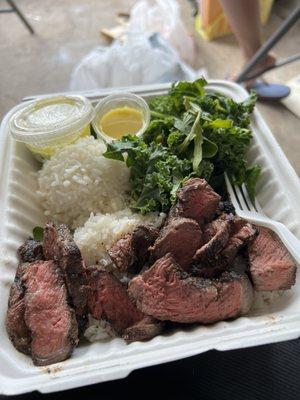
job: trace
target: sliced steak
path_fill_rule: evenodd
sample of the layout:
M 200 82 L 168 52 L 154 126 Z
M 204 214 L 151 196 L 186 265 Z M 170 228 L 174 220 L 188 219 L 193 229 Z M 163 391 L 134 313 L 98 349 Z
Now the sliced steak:
M 25 311 L 25 303 L 24 299 L 25 289 L 22 283 L 22 277 L 26 272 L 27 269 L 30 264 L 28 263 L 23 263 L 18 266 L 15 278 L 10 290 L 6 320 L 6 327 L 8 335 L 14 346 L 17 350 L 25 354 L 30 354 L 30 344 L 31 340 L 30 333 L 26 325 L 24 317 Z
M 192 276 L 204 278 L 209 279 L 215 278 L 225 271 L 228 267 L 227 263 L 220 263 L 219 261 L 217 262 L 206 265 L 200 264 L 194 264 L 190 267 L 189 272 Z
M 170 212 L 170 217 L 178 216 L 195 219 L 202 226 L 203 224 L 211 221 L 217 210 L 221 198 L 204 179 L 196 178 L 192 178 L 186 182 L 186 183 L 177 193 L 178 200 L 177 204 L 173 206 Z
M 216 212 L 217 216 L 219 216 L 225 213 L 228 214 L 236 215 L 236 213 L 235 208 L 231 202 L 232 201 L 220 201 Z
M 145 264 L 149 257 L 149 248 L 153 245 L 159 234 L 159 230 L 154 226 L 150 224 L 144 224 L 136 227 L 132 234 L 132 244 L 136 257 L 138 263 L 138 267 L 141 268 Z
M 159 233 L 158 229 L 148 223 L 143 225 L 138 225 L 133 231 L 117 241 L 108 251 L 110 257 L 118 269 L 123 272 L 127 272 L 131 270 L 138 272 L 143 266 L 149 257 L 149 248 L 155 241 Z
M 30 237 L 25 240 L 25 241 L 18 249 L 18 254 L 20 258 L 21 262 L 33 262 L 39 260 L 43 260 L 44 258 L 43 247 L 42 242 L 39 242 Z
M 229 215 L 224 218 L 229 222 L 230 226 L 230 231 L 229 239 L 227 235 L 228 231 L 225 230 L 228 240 L 224 246 L 225 238 L 222 234 L 223 230 L 221 229 L 204 247 L 204 252 L 211 242 L 217 247 L 217 251 L 212 247 L 216 256 L 213 259 L 213 251 L 209 252 L 209 256 L 203 257 L 202 247 L 199 249 L 194 257 L 194 263 L 191 269 L 191 273 L 196 276 L 207 278 L 213 278 L 219 276 L 223 271 L 231 269 L 231 268 L 240 249 L 244 247 L 254 239 L 257 234 L 256 228 L 245 220 L 235 216 L 232 221 L 233 215 Z M 204 239 L 207 241 L 214 232 L 214 226 L 216 229 L 219 223 L 221 226 L 221 220 L 218 224 L 219 219 L 218 219 L 207 225 L 206 232 Z M 220 237 L 224 239 L 221 243 L 218 238 Z
M 92 266 L 87 269 L 90 289 L 88 304 L 91 315 L 98 320 L 103 319 L 110 323 L 113 328 L 118 334 L 122 334 L 126 328 L 133 325 L 144 318 L 144 314 L 139 310 L 136 307 L 128 295 L 126 287 L 114 276 L 103 268 Z
M 212 323 L 218 321 L 236 317 L 246 314 L 249 310 L 252 302 L 253 294 L 251 283 L 245 274 L 239 274 L 233 271 L 222 274 L 220 278 L 215 280 L 210 280 L 191 276 L 182 270 L 171 255 L 169 254 L 160 259 L 148 270 L 133 279 L 129 285 L 129 293 L 136 301 L 138 308 L 146 314 L 151 315 L 160 320 L 167 320 L 184 323 Z
M 76 320 L 74 311 L 69 306 L 67 302 L 67 292 L 61 271 L 57 264 L 53 261 L 39 261 L 29 265 L 25 275 L 24 274 L 22 280 L 26 288 L 25 295 L 25 321 L 31 336 L 31 355 L 33 360 L 36 365 L 46 365 L 62 361 L 68 358 L 71 354 L 78 341 L 78 333 Z
M 216 257 L 223 249 L 227 243 L 230 235 L 232 222 L 233 222 L 233 216 L 224 214 L 217 219 L 205 226 L 203 233 L 203 246 L 198 249 L 195 254 L 193 258 L 195 262 L 204 264 L 208 264 L 214 261 Z
M 120 239 L 115 243 L 113 245 L 108 251 L 110 257 L 116 266 L 120 271 L 125 272 L 129 270 L 136 260 L 134 251 L 132 243 L 132 234 L 128 232 L 124 237 Z
M 146 316 L 145 318 L 133 325 L 125 329 L 125 330 L 122 336 L 127 343 L 130 343 L 136 341 L 141 341 L 148 340 L 162 333 L 163 329 L 163 323 L 150 316 Z
M 150 249 L 151 259 L 154 260 L 161 258 L 167 253 L 171 253 L 179 265 L 184 269 L 188 268 L 196 251 L 202 245 L 202 232 L 198 223 L 192 219 L 180 217 L 176 218 L 171 218 L 161 231 L 158 238 Z
M 56 226 L 53 222 L 49 222 L 45 224 L 44 239 L 44 252 L 46 260 L 56 260 L 63 273 L 69 295 L 75 310 L 77 316 L 84 320 L 87 309 L 87 304 L 88 288 L 86 272 L 80 250 L 74 241 L 70 231 L 66 225 L 60 225 Z
M 233 261 L 240 249 L 250 243 L 257 236 L 258 232 L 255 226 L 245 220 L 238 217 L 235 218 L 231 234 L 227 244 L 224 250 L 220 253 L 219 258 L 224 264 L 230 265 Z
M 257 227 L 259 232 L 258 236 L 254 240 L 248 247 L 250 268 L 251 275 L 254 285 L 255 290 L 264 291 L 285 290 L 290 288 L 295 283 L 296 271 L 296 265 L 293 259 L 277 235 L 272 231 L 264 227 Z

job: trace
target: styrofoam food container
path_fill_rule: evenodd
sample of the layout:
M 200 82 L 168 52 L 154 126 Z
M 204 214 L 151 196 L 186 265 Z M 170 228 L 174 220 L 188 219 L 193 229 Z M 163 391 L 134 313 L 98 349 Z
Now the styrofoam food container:
M 292 290 L 277 294 L 257 293 L 253 309 L 247 316 L 231 321 L 225 321 L 206 326 L 195 326 L 156 337 L 148 342 L 137 342 L 127 345 L 121 338 L 90 344 L 81 344 L 69 360 L 46 367 L 35 367 L 30 358 L 16 351 L 8 339 L 5 328 L 5 319 L 9 289 L 14 277 L 17 264 L 16 249 L 31 232 L 34 226 L 43 224 L 44 216 L 36 195 L 36 172 L 39 166 L 25 146 L 12 140 L 9 135 L 8 126 L 9 116 L 22 105 L 14 108 L 3 120 L 0 133 L 1 176 L 0 185 L 0 307 L 0 393 L 10 395 L 36 390 L 44 393 L 62 390 L 125 377 L 133 370 L 202 353 L 211 349 L 228 350 L 258 345 L 296 338 L 300 336 L 300 276 Z M 259 113 L 256 109 L 252 121 L 252 127 L 255 137 L 248 155 L 249 161 L 261 164 L 263 168 L 262 176 L 258 185 L 258 199 L 267 215 L 285 224 L 296 236 L 300 239 L 300 188 L 299 179 Z M 238 85 L 223 81 L 210 81 L 208 89 L 213 91 L 217 90 L 241 102 L 248 94 Z M 142 96 L 146 99 L 154 95 L 165 93 L 170 85 L 163 84 L 152 86 L 126 89 Z M 89 92 L 91 100 L 97 102 L 109 93 Z

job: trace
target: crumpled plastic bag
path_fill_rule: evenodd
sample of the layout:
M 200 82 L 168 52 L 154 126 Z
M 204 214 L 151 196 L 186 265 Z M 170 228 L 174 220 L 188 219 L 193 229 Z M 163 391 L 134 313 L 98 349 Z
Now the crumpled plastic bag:
M 70 90 L 75 91 L 96 89 L 97 88 L 131 86 L 136 85 L 169 82 L 181 80 L 193 80 L 206 72 L 202 70 L 196 71 L 182 61 L 177 51 L 159 34 L 155 34 L 149 37 L 145 34 L 139 33 L 131 33 L 127 35 L 125 42 L 115 41 L 111 46 L 98 48 L 92 51 L 80 61 L 71 74 L 70 86 Z
M 146 34 L 150 36 L 154 33 L 160 33 L 178 52 L 182 59 L 188 63 L 192 63 L 194 59 L 194 43 L 191 36 L 188 34 L 180 15 L 180 8 L 176 0 L 139 0 L 132 8 L 130 12 L 130 17 L 128 29 L 129 32 L 142 33 Z

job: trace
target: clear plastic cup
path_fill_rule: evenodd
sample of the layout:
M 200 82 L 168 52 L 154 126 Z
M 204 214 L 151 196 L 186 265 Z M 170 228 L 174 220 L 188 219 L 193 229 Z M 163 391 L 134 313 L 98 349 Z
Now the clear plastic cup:
M 133 133 L 137 136 L 141 136 L 148 126 L 150 121 L 150 110 L 148 105 L 146 101 L 142 98 L 138 96 L 131 93 L 121 92 L 119 93 L 111 94 L 100 101 L 97 105 L 95 109 L 95 114 L 94 118 L 92 122 L 93 129 L 99 139 L 101 139 L 105 142 L 109 142 L 117 139 L 113 137 L 106 134 L 101 128 L 100 120 L 110 111 L 114 109 L 126 107 L 132 108 L 137 110 L 141 112 L 143 120 L 142 126 L 138 132 Z
M 10 130 L 12 137 L 16 140 L 24 143 L 38 160 L 41 161 L 51 157 L 57 150 L 71 143 L 73 143 L 80 138 L 90 135 L 90 123 L 94 115 L 94 110 L 91 103 L 87 98 L 77 95 L 71 95 L 69 96 L 54 96 L 32 102 L 16 112 L 10 119 Z

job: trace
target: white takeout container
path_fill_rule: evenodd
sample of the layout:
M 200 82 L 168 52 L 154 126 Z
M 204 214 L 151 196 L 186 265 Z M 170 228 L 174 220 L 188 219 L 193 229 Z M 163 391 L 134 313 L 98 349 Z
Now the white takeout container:
M 14 277 L 17 264 L 16 252 L 18 247 L 31 232 L 34 226 L 43 224 L 44 217 L 35 192 L 36 188 L 35 175 L 39 165 L 23 144 L 13 141 L 10 137 L 8 129 L 9 116 L 23 105 L 18 105 L 3 120 L 0 133 L 0 164 L 1 168 L 0 189 L 0 352 L 0 394 L 12 395 L 37 390 L 44 393 L 68 389 L 125 377 L 135 369 L 166 362 L 202 353 L 211 349 L 228 350 L 293 339 L 300 336 L 300 281 L 299 277 L 293 289 L 282 294 L 256 294 L 255 304 L 249 315 L 230 321 L 225 321 L 206 326 L 195 326 L 156 337 L 148 342 L 136 342 L 128 345 L 120 338 L 100 343 L 82 344 L 76 349 L 69 360 L 46 367 L 37 367 L 33 365 L 31 359 L 15 350 L 8 338 L 5 328 L 5 319 L 9 289 Z M 252 118 L 252 127 L 255 137 L 248 155 L 250 162 L 262 164 L 262 174 L 258 187 L 258 199 L 267 215 L 284 223 L 300 240 L 300 186 L 298 177 L 259 113 L 256 109 Z M 244 89 L 233 83 L 222 81 L 209 81 L 208 90 L 219 91 L 239 102 L 248 95 Z M 126 89 L 147 99 L 167 91 L 169 84 L 162 84 Z M 83 93 L 95 103 L 113 91 L 108 91 Z

